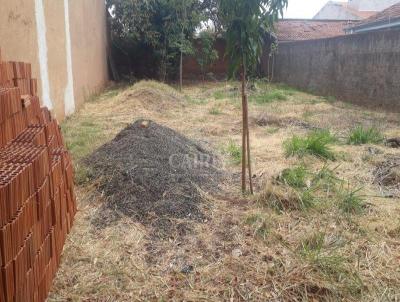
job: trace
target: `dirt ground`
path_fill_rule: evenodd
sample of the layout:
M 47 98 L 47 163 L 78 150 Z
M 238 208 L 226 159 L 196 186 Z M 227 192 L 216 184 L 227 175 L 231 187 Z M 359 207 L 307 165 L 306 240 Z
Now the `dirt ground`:
M 400 301 L 400 195 L 393 182 L 389 195 L 376 179 L 375 170 L 386 165 L 388 159 L 399 160 L 400 150 L 380 144 L 348 145 L 346 141 L 350 131 L 358 125 L 377 128 L 387 137 L 400 137 L 400 119 L 398 114 L 373 111 L 334 100 L 303 93 L 282 85 L 257 84 L 250 97 L 250 124 L 254 179 L 257 188 L 255 196 L 241 196 L 240 191 L 240 167 L 237 156 L 241 140 L 241 110 L 237 82 L 199 83 L 185 86 L 182 94 L 168 86 L 154 82 L 141 82 L 132 87 L 115 87 L 87 102 L 82 109 L 62 124 L 67 144 L 72 153 L 75 164 L 79 212 L 65 248 L 61 267 L 56 277 L 49 301 Z M 169 239 L 154 241 L 148 228 L 142 224 L 126 217 L 104 228 L 94 228 L 92 221 L 105 199 L 96 189 L 96 183 L 90 180 L 82 160 L 137 119 L 150 119 L 210 147 L 223 158 L 226 170 L 236 175 L 236 181 L 218 194 L 208 197 L 203 208 L 207 220 L 193 222 L 192 232 L 182 237 L 172 231 Z M 311 174 L 328 168 L 341 183 L 341 192 L 363 200 L 363 210 L 358 213 L 345 213 L 339 206 L 339 195 L 325 194 L 315 206 L 299 209 L 284 209 L 279 211 L 268 204 L 272 196 L 271 187 L 283 170 L 303 165 Z M 311 155 L 286 157 L 283 143 L 294 135 L 303 137 L 315 129 L 329 129 L 339 139 L 331 147 L 337 156 L 335 161 L 322 159 Z M 290 188 L 283 186 L 284 193 L 289 197 Z

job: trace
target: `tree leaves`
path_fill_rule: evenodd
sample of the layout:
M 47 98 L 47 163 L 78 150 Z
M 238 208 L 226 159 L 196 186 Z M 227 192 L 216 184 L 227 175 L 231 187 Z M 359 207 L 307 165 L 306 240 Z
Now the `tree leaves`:
M 248 71 L 254 70 L 259 62 L 262 51 L 265 36 L 270 30 L 275 20 L 283 13 L 283 9 L 287 6 L 288 0 L 219 0 L 219 13 L 221 17 L 223 25 L 226 31 L 227 49 L 226 53 L 230 61 L 229 76 L 234 77 L 241 66 L 244 61 Z

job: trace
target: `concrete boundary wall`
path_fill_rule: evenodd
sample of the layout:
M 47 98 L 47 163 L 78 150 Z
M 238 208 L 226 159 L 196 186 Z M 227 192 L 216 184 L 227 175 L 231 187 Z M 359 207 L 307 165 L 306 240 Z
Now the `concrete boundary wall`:
M 274 81 L 283 82 L 295 87 L 318 94 L 326 96 L 333 96 L 344 101 L 374 107 L 379 107 L 400 112 L 400 30 L 393 30 L 350 35 L 326 39 L 295 42 L 281 43 L 276 58 Z
M 32 63 L 32 76 L 38 79 L 39 93 L 43 105 L 51 108 L 59 120 L 73 113 L 90 95 L 99 91 L 105 86 L 108 80 L 107 55 L 106 14 L 105 1 L 95 0 L 1 0 L 0 19 L 0 47 L 4 61 L 20 61 Z

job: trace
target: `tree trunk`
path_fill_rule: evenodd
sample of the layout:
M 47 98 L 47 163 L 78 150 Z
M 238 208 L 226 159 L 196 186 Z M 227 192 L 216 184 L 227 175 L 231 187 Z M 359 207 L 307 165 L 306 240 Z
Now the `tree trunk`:
M 166 81 L 167 71 L 167 51 L 168 47 L 167 46 L 167 42 L 165 38 L 164 37 L 163 47 L 161 55 L 160 70 L 160 79 L 163 83 L 164 82 Z
M 247 134 L 246 132 L 247 138 L 247 161 L 248 167 L 249 179 L 250 193 L 253 194 L 254 194 L 253 185 L 252 173 L 251 162 L 250 143 L 250 135 L 248 121 L 248 107 L 247 92 L 245 97 L 246 99 L 245 104 L 246 102 L 246 122 Z
M 247 134 L 246 121 L 246 100 L 245 96 L 246 90 L 245 84 L 246 86 L 246 72 L 244 64 L 242 64 L 242 128 L 243 126 L 242 133 L 242 180 L 241 178 L 242 184 L 242 193 L 246 193 L 246 162 L 247 158 L 246 154 L 247 150 L 246 146 L 247 142 L 246 138 Z
M 272 64 L 271 77 L 271 81 L 272 83 L 274 79 L 274 75 L 275 59 L 275 54 L 273 54 L 272 57 Z
M 254 193 L 253 189 L 252 174 L 251 163 L 250 144 L 250 140 L 248 120 L 248 105 L 246 83 L 247 78 L 246 73 L 246 65 L 243 59 L 242 68 L 242 100 L 243 122 L 242 147 L 242 192 L 245 193 L 246 191 L 246 168 L 248 168 L 249 184 L 250 190 L 251 195 Z
M 113 56 L 111 47 L 112 43 L 111 24 L 111 18 L 110 14 L 106 12 L 107 16 L 106 17 L 107 39 L 107 53 L 108 61 L 113 80 L 115 81 L 119 81 L 120 79 L 115 63 Z
M 180 54 L 180 91 L 182 91 L 183 83 L 183 53 L 181 49 Z

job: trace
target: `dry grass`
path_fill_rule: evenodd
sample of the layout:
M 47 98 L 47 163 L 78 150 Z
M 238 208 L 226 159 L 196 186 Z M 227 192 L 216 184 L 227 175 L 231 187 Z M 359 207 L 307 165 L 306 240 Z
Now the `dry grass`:
M 239 185 L 229 188 L 231 196 L 211 199 L 203 208 L 210 220 L 206 223 L 194 224 L 194 234 L 179 239 L 171 233 L 171 239 L 150 244 L 148 229 L 128 219 L 103 230 L 94 229 L 89 221 L 101 203 L 101 196 L 95 193 L 92 184 L 84 181 L 77 187 L 80 207 L 80 211 L 64 252 L 63 263 L 55 281 L 50 301 L 398 301 L 400 297 L 400 198 L 382 198 L 380 186 L 374 183 L 373 170 L 389 156 L 400 158 L 400 151 L 380 145 L 353 146 L 344 144 L 350 132 L 356 125 L 383 129 L 385 135 L 400 136 L 400 122 L 397 115 L 381 112 L 375 112 L 291 90 L 283 86 L 276 87 L 259 84 L 258 89 L 277 89 L 286 95 L 286 100 L 250 103 L 251 117 L 269 114 L 265 125 L 251 124 L 251 138 L 258 195 L 253 198 L 239 195 Z M 182 95 L 170 88 L 154 82 L 145 82 L 124 90 L 110 91 L 88 103 L 62 126 L 72 151 L 78 175 L 85 179 L 79 160 L 116 134 L 129 123 L 138 118 L 148 118 L 177 130 L 190 137 L 205 141 L 225 157 L 227 168 L 236 174 L 240 168 L 225 151 L 228 143 L 240 145 L 240 104 L 234 83 L 210 83 L 186 86 Z M 336 163 L 328 164 L 335 177 L 342 180 L 335 194 L 325 188 L 318 191 L 318 199 L 324 201 L 306 209 L 299 205 L 298 191 L 284 183 L 276 184 L 276 178 L 285 169 L 301 165 L 314 174 L 327 165 L 323 160 L 307 155 L 300 159 L 295 157 L 286 158 L 282 143 L 294 135 L 305 137 L 311 128 L 304 125 L 331 130 L 338 135 L 339 141 L 331 146 L 337 156 Z M 353 188 L 362 188 L 359 194 L 367 206 L 362 213 L 345 213 L 340 207 L 340 193 L 352 192 Z M 268 205 L 273 199 L 280 200 L 285 207 L 278 211 Z M 221 108 L 219 114 L 213 114 L 215 108 Z M 298 121 L 293 123 L 280 121 Z

